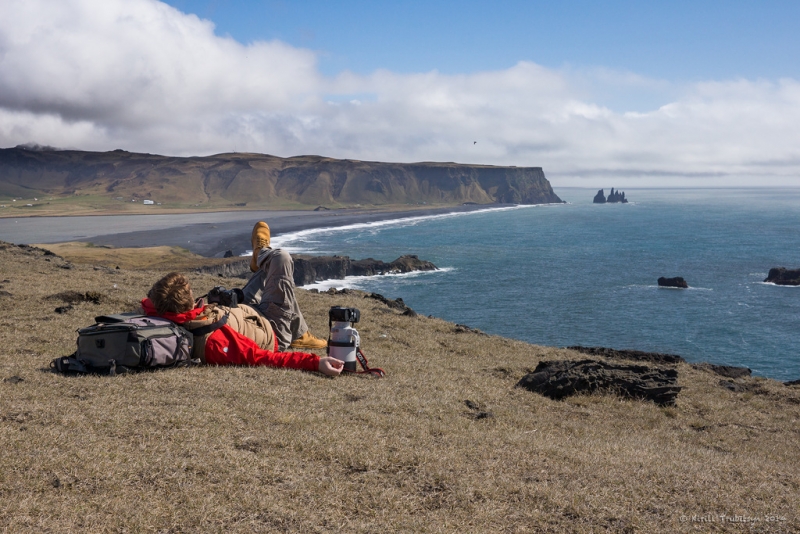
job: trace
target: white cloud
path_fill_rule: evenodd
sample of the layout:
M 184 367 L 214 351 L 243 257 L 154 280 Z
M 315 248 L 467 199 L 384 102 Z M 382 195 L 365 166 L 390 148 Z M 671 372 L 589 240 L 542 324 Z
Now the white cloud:
M 437 72 L 398 74 L 383 70 L 364 76 L 346 72 L 331 78 L 319 74 L 314 53 L 275 41 L 244 44 L 214 34 L 213 24 L 153 0 L 4 0 L 0 6 L 0 147 L 29 142 L 90 150 L 124 149 L 176 155 L 208 154 L 236 150 L 284 155 L 311 154 L 374 160 L 403 161 L 429 160 L 541 166 L 556 185 L 602 185 L 669 184 L 799 184 L 800 169 L 800 82 L 794 79 L 713 81 L 685 86 L 604 69 L 554 71 L 526 61 L 501 71 L 446 76 Z

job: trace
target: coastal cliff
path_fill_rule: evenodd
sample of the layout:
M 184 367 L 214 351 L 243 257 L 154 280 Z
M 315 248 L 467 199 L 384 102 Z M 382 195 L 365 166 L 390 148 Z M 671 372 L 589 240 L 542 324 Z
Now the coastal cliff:
M 501 203 L 524 204 L 561 203 L 561 199 L 556 195 L 540 167 L 507 167 L 428 162 L 420 163 L 387 163 L 335 159 L 317 156 L 279 157 L 261 154 L 243 153 L 220 154 L 206 157 L 175 157 L 133 153 L 122 150 L 107 152 L 91 152 L 18 147 L 0 150 L 0 196 L 26 198 L 53 196 L 98 197 L 117 202 L 133 202 L 202 207 L 246 207 L 287 205 L 328 206 L 420 204 Z
M 94 317 L 136 309 L 155 281 L 153 270 L 107 269 L 66 260 L 39 248 L 0 243 L 0 300 L 4 305 L 4 327 L 0 329 L 0 432 L 3 448 L 2 491 L 16 497 L 0 499 L 0 532 L 81 532 L 99 524 L 108 531 L 170 530 L 243 532 L 262 531 L 316 532 L 329 530 L 422 532 L 471 530 L 477 532 L 526 531 L 545 525 L 553 532 L 649 532 L 722 531 L 797 532 L 800 474 L 796 466 L 800 386 L 688 364 L 675 358 L 643 361 L 632 351 L 599 350 L 591 354 L 508 339 L 409 310 L 398 301 L 355 290 L 316 293 L 298 289 L 295 295 L 312 334 L 327 338 L 331 306 L 359 308 L 359 346 L 371 365 L 386 369 L 387 379 L 334 378 L 262 366 L 191 366 L 119 376 L 66 377 L 48 370 L 49 361 L 75 351 L 76 330 L 95 323 Z M 198 296 L 218 285 L 236 287 L 241 280 L 192 273 L 193 292 Z M 732 522 L 730 514 L 753 514 L 752 524 Z M 332 495 L 332 488 L 356 488 Z

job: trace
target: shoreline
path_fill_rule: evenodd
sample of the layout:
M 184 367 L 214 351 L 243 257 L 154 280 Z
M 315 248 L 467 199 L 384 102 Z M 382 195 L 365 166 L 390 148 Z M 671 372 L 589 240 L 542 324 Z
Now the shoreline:
M 269 224 L 273 236 L 315 229 L 334 228 L 356 224 L 425 216 L 513 207 L 509 204 L 477 204 L 406 209 L 382 210 L 365 208 L 318 211 L 272 211 L 262 210 L 246 212 L 199 212 L 192 214 L 172 215 L 144 218 L 138 215 L 96 216 L 79 220 L 74 217 L 70 226 L 56 224 L 62 217 L 27 218 L 14 221 L 8 219 L 0 220 L 0 233 L 5 241 L 17 243 L 38 243 L 89 242 L 99 246 L 130 248 L 162 246 L 177 246 L 206 257 L 222 257 L 227 249 L 237 256 L 250 249 L 250 234 L 254 223 L 262 219 Z
M 261 219 L 268 223 L 272 237 L 301 231 L 334 228 L 356 224 L 451 213 L 475 211 L 487 208 L 484 204 L 411 210 L 393 211 L 381 211 L 361 210 L 353 211 L 335 210 L 303 213 L 253 212 L 253 218 L 247 222 L 242 221 L 219 223 L 212 225 L 203 222 L 181 227 L 167 229 L 173 234 L 167 238 L 154 238 L 152 231 L 147 230 L 98 236 L 90 240 L 96 244 L 117 247 L 135 247 L 165 245 L 181 246 L 197 254 L 208 257 L 222 257 L 227 250 L 231 250 L 236 257 L 251 249 L 250 238 L 253 224 Z M 498 209 L 507 205 L 490 205 Z

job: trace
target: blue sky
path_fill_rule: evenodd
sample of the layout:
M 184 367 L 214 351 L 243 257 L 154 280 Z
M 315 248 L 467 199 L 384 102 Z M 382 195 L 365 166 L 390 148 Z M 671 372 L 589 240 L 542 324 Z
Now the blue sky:
M 800 185 L 800 12 L 800 1 L 531 2 L 426 2 L 186 0 L 3 0 L 0 4 L 0 147 L 28 143 L 89 150 L 123 149 L 173 155 L 198 155 L 242 151 L 280 155 L 319 154 L 331 157 L 402 162 L 435 161 L 542 167 L 555 185 L 663 186 Z
M 365 74 L 380 68 L 407 73 L 435 70 L 450 74 L 505 69 L 524 59 L 548 67 L 603 67 L 676 81 L 694 81 L 711 79 L 800 77 L 800 30 L 800 1 L 572 1 L 408 1 L 400 2 L 344 1 L 171 0 L 167 2 L 180 10 L 214 21 L 219 35 L 229 35 L 242 42 L 278 39 L 295 46 L 313 49 L 319 53 L 321 70 L 330 75 L 346 69 Z

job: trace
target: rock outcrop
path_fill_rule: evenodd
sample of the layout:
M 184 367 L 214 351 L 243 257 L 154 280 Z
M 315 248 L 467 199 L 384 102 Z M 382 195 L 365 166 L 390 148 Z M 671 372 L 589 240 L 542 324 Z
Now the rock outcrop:
M 521 387 L 556 400 L 576 394 L 602 391 L 630 398 L 649 400 L 661 406 L 673 405 L 681 388 L 677 384 L 677 370 L 635 365 L 611 364 L 596 360 L 582 360 L 578 361 L 541 361 L 533 372 L 526 375 L 518 382 L 517 387 Z
M 390 308 L 400 311 L 405 316 L 416 317 L 418 314 L 412 309 L 405 304 L 402 298 L 393 299 L 389 299 L 382 295 L 377 293 L 371 293 L 364 296 L 365 298 L 369 298 L 377 300 L 385 304 Z
M 672 365 L 680 363 L 685 363 L 685 359 L 678 355 L 662 353 L 648 352 L 624 349 L 620 350 L 611 348 L 599 347 L 570 346 L 566 349 L 574 350 L 581 353 L 594 356 L 600 356 L 608 358 L 638 361 L 644 361 L 657 364 L 668 364 Z
M 346 205 L 421 204 L 502 203 L 525 204 L 561 203 L 540 167 L 508 167 L 429 162 L 421 163 L 389 163 L 343 160 L 314 156 L 283 158 L 263 154 L 232 153 L 201 157 L 174 157 L 133 153 L 122 150 L 102 153 L 64 150 L 34 150 L 19 147 L 0 150 L 0 195 L 29 197 L 36 195 L 94 195 L 127 202 L 146 199 L 168 204 L 207 206 L 258 206 L 297 203 L 320 208 Z
M 606 200 L 606 202 L 611 203 L 628 203 L 628 201 L 625 197 L 625 192 L 615 191 L 613 187 Z
M 659 287 L 663 287 L 680 288 L 684 289 L 689 287 L 687 283 L 684 278 L 680 277 L 675 277 L 669 278 L 663 277 L 659 277 L 657 281 Z
M 294 262 L 294 282 L 297 287 L 316 282 L 332 279 L 343 279 L 347 276 L 368 276 L 404 273 L 415 271 L 424 271 L 437 270 L 436 266 L 431 262 L 419 259 L 417 255 L 404 255 L 389 263 L 369 258 L 362 260 L 352 260 L 347 256 L 314 256 L 298 254 L 292 255 Z M 222 264 L 194 269 L 199 273 L 230 277 L 249 278 L 252 274 L 249 267 L 251 261 L 247 258 L 237 260 Z
M 606 203 L 606 198 L 603 189 L 600 189 L 593 199 L 593 203 Z
M 751 376 L 751 368 L 734 366 L 716 365 L 708 363 L 699 363 L 697 364 L 692 364 L 692 368 L 699 370 L 706 371 L 728 378 L 743 378 Z
M 195 272 L 202 274 L 207 274 L 231 278 L 248 278 L 252 273 L 249 268 L 250 262 L 250 258 L 245 259 L 238 259 L 225 263 L 215 265 L 205 266 L 194 269 Z
M 771 268 L 766 279 L 763 281 L 779 285 L 796 286 L 800 285 L 800 269 L 788 269 L 784 267 L 779 267 L 775 268 Z
M 604 194 L 604 190 L 600 189 L 593 199 L 593 203 L 628 203 L 628 201 L 625 197 L 625 193 L 620 191 L 616 191 L 612 188 L 607 198 Z
M 389 263 L 369 258 L 361 260 L 352 260 L 346 256 L 323 256 L 317 257 L 302 255 L 293 256 L 295 265 L 294 276 L 295 285 L 299 286 L 330 279 L 343 279 L 347 276 L 369 276 L 405 273 L 415 271 L 428 271 L 438 269 L 433 263 L 420 259 L 415 255 L 404 255 Z

